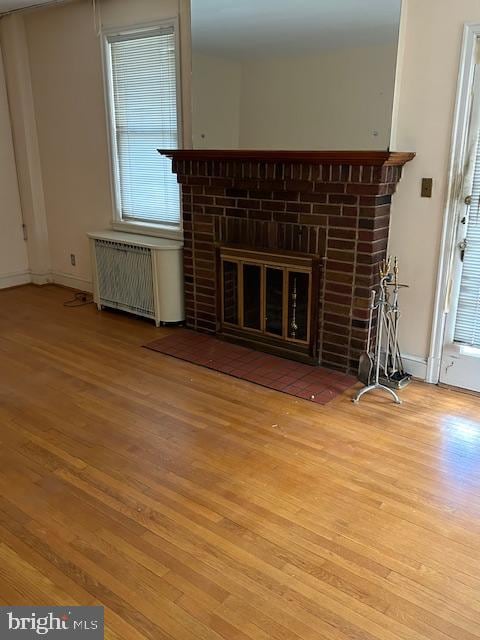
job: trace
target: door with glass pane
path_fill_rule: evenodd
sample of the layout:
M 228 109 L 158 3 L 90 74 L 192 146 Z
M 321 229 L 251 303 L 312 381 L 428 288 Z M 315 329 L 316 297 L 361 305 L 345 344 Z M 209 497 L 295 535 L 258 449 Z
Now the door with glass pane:
M 472 108 L 467 144 L 466 163 L 464 168 L 462 190 L 459 196 L 461 200 L 457 232 L 453 256 L 451 288 L 440 377 L 440 382 L 480 392 L 480 65 L 476 66 Z

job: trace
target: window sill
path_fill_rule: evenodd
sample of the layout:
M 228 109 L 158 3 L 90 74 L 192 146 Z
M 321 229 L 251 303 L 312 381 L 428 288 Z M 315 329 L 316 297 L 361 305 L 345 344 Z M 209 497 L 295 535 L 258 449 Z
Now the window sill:
M 132 233 L 168 239 L 179 240 L 183 240 L 183 229 L 179 228 L 173 228 L 168 226 L 144 224 L 139 222 L 116 221 L 112 225 L 112 229 L 128 233 Z

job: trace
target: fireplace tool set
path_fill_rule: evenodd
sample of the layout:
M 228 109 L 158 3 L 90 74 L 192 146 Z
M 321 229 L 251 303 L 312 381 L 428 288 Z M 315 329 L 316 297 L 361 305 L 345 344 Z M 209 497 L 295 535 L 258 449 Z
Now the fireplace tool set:
M 399 290 L 409 285 L 399 284 L 398 275 L 398 262 L 395 257 L 393 271 L 391 267 L 391 259 L 382 262 L 380 269 L 380 284 L 377 292 L 372 289 L 366 352 L 361 355 L 359 367 L 359 378 L 365 385 L 354 398 L 352 402 L 357 403 L 363 395 L 376 389 L 382 389 L 392 396 L 396 404 L 402 403 L 395 391 L 406 386 L 411 380 L 411 375 L 405 372 L 398 342 L 398 335 L 400 315 L 399 304 Z M 372 342 L 373 327 L 375 311 L 376 311 L 376 339 Z

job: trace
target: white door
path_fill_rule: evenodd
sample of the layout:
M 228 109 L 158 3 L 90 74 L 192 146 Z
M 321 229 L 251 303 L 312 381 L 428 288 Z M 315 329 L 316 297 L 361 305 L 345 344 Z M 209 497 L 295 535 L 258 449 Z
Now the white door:
M 459 191 L 458 226 L 453 254 L 452 279 L 450 284 L 449 307 L 446 324 L 440 376 L 440 382 L 480 392 L 480 64 L 476 64 L 471 114 L 467 140 L 466 161 L 463 173 L 462 189 Z

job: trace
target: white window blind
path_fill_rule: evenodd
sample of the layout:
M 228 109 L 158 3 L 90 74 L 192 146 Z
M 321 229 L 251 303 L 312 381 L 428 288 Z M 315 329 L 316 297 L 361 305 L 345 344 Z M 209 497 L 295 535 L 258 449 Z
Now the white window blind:
M 171 160 L 160 155 L 157 148 L 178 148 L 176 39 L 174 28 L 171 25 L 134 33 L 107 36 L 107 44 L 110 56 L 112 140 L 116 181 L 117 205 L 123 220 L 176 226 L 180 225 L 180 208 L 179 187 L 175 176 L 171 170 Z
M 474 346 L 480 347 L 480 133 L 479 133 L 475 157 L 475 165 L 473 178 L 472 199 L 468 219 L 467 236 L 466 234 L 467 246 L 464 258 L 454 336 L 454 341 Z

